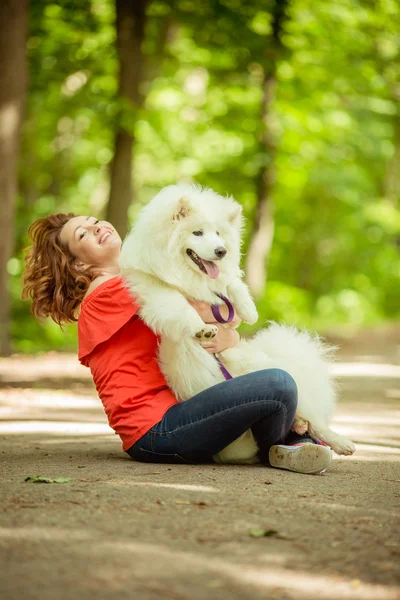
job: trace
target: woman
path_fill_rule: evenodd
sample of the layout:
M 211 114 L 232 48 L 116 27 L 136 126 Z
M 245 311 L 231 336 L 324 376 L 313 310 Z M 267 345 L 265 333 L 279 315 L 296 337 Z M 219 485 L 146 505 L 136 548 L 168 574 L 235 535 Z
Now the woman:
M 218 384 L 179 404 L 168 387 L 157 363 L 158 338 L 138 317 L 138 307 L 119 274 L 118 260 L 121 246 L 121 239 L 110 223 L 88 216 L 76 216 L 72 214 L 59 214 L 40 219 L 32 224 L 29 230 L 32 245 L 26 259 L 23 296 L 32 298 L 32 312 L 37 317 L 50 317 L 61 326 L 67 322 L 78 321 L 79 361 L 90 369 L 110 425 L 121 438 L 123 450 L 136 460 L 148 462 L 189 463 L 209 462 L 214 455 L 250 428 L 259 446 L 261 463 L 302 473 L 321 473 L 331 463 L 331 451 L 290 431 L 297 406 L 297 391 L 295 383 L 289 374 L 279 369 L 259 371 Z M 207 352 L 216 353 L 235 345 L 240 337 L 234 329 L 240 322 L 237 318 L 232 329 L 220 328 L 215 340 L 201 344 Z M 214 322 L 211 308 L 203 303 L 191 303 L 205 322 Z

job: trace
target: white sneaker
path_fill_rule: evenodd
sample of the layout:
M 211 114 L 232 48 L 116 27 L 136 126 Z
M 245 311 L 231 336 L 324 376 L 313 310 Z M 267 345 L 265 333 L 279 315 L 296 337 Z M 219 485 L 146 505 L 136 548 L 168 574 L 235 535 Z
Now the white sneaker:
M 276 468 L 285 469 L 296 472 L 307 474 L 316 474 L 324 472 L 330 464 L 332 460 L 332 451 L 326 446 L 309 443 L 294 445 L 275 445 L 270 448 L 269 453 L 269 461 L 270 465 Z

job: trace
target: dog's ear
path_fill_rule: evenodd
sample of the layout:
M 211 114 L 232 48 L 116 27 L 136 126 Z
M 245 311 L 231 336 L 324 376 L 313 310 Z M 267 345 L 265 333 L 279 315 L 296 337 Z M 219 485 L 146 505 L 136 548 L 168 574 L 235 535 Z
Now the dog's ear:
M 235 202 L 235 204 L 233 208 L 229 212 L 228 216 L 228 220 L 231 225 L 235 227 L 240 227 L 242 218 L 242 207 L 239 203 Z
M 173 219 L 174 221 L 179 220 L 188 216 L 190 213 L 192 209 L 190 202 L 190 199 L 186 196 L 182 196 L 179 200 L 177 207 L 174 214 Z

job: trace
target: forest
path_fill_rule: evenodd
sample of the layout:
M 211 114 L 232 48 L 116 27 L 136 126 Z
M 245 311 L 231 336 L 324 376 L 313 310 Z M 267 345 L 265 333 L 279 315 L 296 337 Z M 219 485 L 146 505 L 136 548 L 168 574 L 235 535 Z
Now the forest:
M 124 237 L 139 210 L 163 187 L 176 182 L 195 182 L 236 198 L 242 204 L 246 220 L 243 250 L 243 270 L 260 312 L 259 327 L 271 319 L 308 327 L 324 333 L 341 327 L 361 328 L 397 320 L 400 314 L 400 208 L 400 4 L 395 0 L 205 0 L 31 0 L 4 0 L 0 9 L 0 205 L 0 353 L 74 349 L 77 329 L 73 324 L 62 331 L 52 321 L 35 322 L 28 303 L 20 298 L 28 226 L 36 219 L 57 211 L 106 217 Z

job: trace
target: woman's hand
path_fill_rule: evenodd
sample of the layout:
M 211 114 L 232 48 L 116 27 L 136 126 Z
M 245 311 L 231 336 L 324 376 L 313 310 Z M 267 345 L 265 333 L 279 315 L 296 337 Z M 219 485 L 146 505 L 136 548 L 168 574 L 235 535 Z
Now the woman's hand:
M 218 331 L 217 335 L 212 340 L 200 342 L 201 346 L 209 353 L 213 354 L 221 352 L 227 349 L 235 346 L 239 341 L 240 337 L 237 331 L 233 328 L 228 328 L 221 325 L 217 323 Z
M 212 312 L 211 307 L 207 302 L 199 301 L 188 301 L 188 302 L 196 311 L 204 322 L 208 324 L 212 323 L 212 324 L 216 323 L 215 318 Z M 241 322 L 240 318 L 235 311 L 234 317 L 232 321 L 227 325 L 231 328 L 237 328 Z M 229 310 L 225 303 L 222 305 L 220 305 L 220 312 L 223 319 L 227 319 L 229 314 Z

